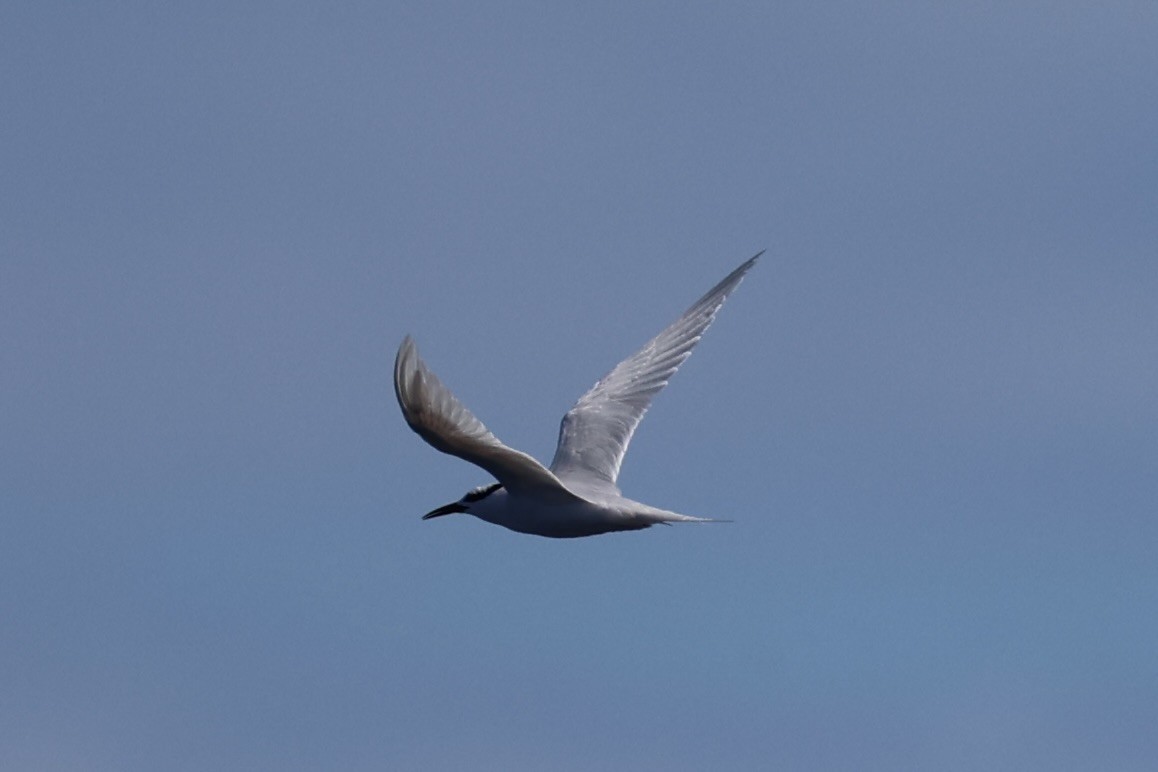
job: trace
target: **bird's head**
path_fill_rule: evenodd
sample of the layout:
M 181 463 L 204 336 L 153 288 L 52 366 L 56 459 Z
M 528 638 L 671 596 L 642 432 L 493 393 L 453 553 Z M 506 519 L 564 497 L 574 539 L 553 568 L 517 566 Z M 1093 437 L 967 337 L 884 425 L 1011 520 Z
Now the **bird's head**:
M 449 514 L 460 513 L 472 514 L 472 507 L 501 488 L 502 484 L 497 482 L 488 485 L 476 487 L 468 492 L 458 501 L 439 507 L 424 515 L 422 519 L 425 520 Z

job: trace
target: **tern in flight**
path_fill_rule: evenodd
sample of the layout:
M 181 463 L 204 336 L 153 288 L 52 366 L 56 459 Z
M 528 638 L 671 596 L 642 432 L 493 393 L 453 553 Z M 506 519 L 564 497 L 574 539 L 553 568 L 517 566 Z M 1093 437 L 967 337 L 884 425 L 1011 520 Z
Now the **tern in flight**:
M 651 403 L 695 347 L 725 301 L 763 252 L 740 265 L 695 303 L 683 315 L 633 355 L 621 362 L 581 397 L 562 419 L 555 456 L 549 469 L 529 455 L 504 445 L 447 389 L 422 360 L 411 337 L 405 337 L 395 358 L 394 375 L 395 393 L 407 424 L 433 448 L 469 461 L 490 473 L 498 482 L 472 489 L 457 501 L 440 507 L 423 516 L 423 520 L 461 512 L 518 532 L 556 538 L 570 538 L 646 528 L 661 523 L 714 521 L 660 509 L 623 497 L 616 483 L 620 467 L 633 433 Z

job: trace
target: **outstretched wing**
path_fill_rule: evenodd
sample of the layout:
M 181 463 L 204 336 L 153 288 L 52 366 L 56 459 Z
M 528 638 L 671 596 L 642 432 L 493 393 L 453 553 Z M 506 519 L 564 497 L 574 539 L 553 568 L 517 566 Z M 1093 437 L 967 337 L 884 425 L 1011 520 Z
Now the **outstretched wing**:
M 533 493 L 540 497 L 556 495 L 563 499 L 575 499 L 555 475 L 530 456 L 507 446 L 497 439 L 452 393 L 423 362 L 411 337 L 406 335 L 397 353 L 394 369 L 395 392 L 405 420 L 416 433 L 437 450 L 464 459 L 486 470 L 513 493 Z
M 763 252 L 739 266 L 688 309 L 682 316 L 633 355 L 620 363 L 579 399 L 562 420 L 557 449 L 550 469 L 560 478 L 618 491 L 616 483 L 622 460 L 634 431 L 654 398 L 665 386 L 701 338 L 728 296 Z

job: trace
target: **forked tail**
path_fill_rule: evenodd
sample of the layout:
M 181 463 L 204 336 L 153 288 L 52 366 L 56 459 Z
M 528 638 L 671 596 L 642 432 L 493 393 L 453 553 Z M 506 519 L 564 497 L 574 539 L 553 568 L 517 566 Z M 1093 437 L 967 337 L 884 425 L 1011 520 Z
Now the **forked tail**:
M 730 523 L 735 522 L 730 519 L 704 518 L 663 511 L 654 513 L 650 513 L 644 517 L 654 524 L 671 525 L 674 523 Z

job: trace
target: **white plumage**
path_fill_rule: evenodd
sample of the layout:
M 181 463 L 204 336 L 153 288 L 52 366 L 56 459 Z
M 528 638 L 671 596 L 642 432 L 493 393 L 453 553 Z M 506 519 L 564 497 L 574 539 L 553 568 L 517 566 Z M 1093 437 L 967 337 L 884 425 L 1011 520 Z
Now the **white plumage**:
M 633 433 L 651 403 L 695 347 L 725 301 L 762 253 L 743 263 L 697 301 L 683 315 L 633 355 L 620 363 L 581 397 L 562 419 L 556 452 L 549 470 L 529 455 L 504 445 L 447 389 L 422 360 L 412 339 L 407 335 L 398 351 L 393 372 L 396 396 L 407 424 L 434 448 L 473 463 L 493 475 L 499 483 L 471 490 L 458 501 L 425 514 L 424 519 L 452 513 L 466 513 L 519 532 L 557 538 L 587 536 L 613 531 L 636 530 L 659 523 L 711 521 L 659 509 L 623 497 L 617 485 L 619 469 Z

